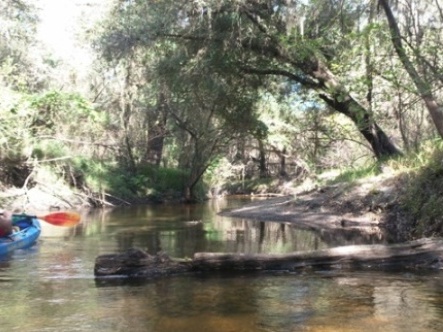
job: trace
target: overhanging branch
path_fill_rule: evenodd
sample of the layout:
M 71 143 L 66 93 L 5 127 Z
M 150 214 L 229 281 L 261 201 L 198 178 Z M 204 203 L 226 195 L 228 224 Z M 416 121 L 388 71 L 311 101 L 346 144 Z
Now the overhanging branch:
M 280 69 L 261 69 L 253 67 L 247 66 L 241 66 L 240 69 L 244 72 L 249 74 L 266 75 L 270 75 L 283 76 L 288 78 L 301 84 L 306 87 L 315 89 L 320 88 L 319 83 L 307 77 L 303 77 L 295 74 L 286 70 Z

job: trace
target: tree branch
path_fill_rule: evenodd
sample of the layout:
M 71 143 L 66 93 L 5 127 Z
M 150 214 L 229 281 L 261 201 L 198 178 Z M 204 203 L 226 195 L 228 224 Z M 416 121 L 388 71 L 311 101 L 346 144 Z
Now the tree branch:
M 406 40 L 406 38 L 402 38 L 405 42 L 414 53 L 415 56 L 427 66 L 438 80 L 443 83 L 443 75 L 440 73 L 439 73 L 438 69 L 434 66 L 422 55 L 420 53 L 411 43 Z
M 315 89 L 320 88 L 320 84 L 317 82 L 307 77 L 302 77 L 286 70 L 280 69 L 261 69 L 248 66 L 241 66 L 240 69 L 244 72 L 249 74 L 266 75 L 270 75 L 283 76 L 295 81 L 301 84 L 306 87 Z

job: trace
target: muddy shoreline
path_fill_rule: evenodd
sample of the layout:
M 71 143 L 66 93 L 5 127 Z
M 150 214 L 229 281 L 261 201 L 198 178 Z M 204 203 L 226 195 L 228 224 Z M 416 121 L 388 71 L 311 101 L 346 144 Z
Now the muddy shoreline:
M 337 231 L 343 232 L 358 233 L 369 236 L 376 235 L 384 237 L 388 243 L 402 242 L 414 239 L 411 230 L 410 221 L 407 220 L 396 199 L 399 184 L 388 177 L 380 176 L 351 183 L 343 183 L 304 190 L 299 188 L 290 195 L 261 199 L 236 209 L 219 213 L 226 216 L 264 221 L 284 222 L 296 225 L 300 228 L 333 233 Z

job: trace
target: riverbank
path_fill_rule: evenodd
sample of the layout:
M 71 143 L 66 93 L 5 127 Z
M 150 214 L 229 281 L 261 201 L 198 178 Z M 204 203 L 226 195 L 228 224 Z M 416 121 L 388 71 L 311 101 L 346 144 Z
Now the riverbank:
M 393 172 L 386 168 L 383 172 L 375 176 L 370 176 L 351 181 L 336 181 L 338 173 L 326 173 L 319 176 L 313 181 L 310 177 L 297 187 L 290 183 L 280 183 L 276 196 L 268 198 L 255 194 L 256 200 L 250 204 L 234 210 L 223 212 L 224 215 L 266 221 L 276 221 L 294 223 L 303 228 L 327 231 L 343 230 L 384 237 L 390 242 L 399 242 L 413 239 L 411 221 L 406 218 L 398 197 L 404 188 L 404 180 L 402 176 Z M 75 210 L 91 208 L 88 197 L 83 193 L 76 192 L 61 182 L 52 182 L 51 186 L 41 182 L 37 182 L 33 188 L 29 190 L 15 188 L 3 189 L 3 195 L 9 199 L 3 207 L 17 211 L 31 213 L 50 210 Z M 268 189 L 264 195 L 271 196 Z
M 301 227 L 319 230 L 344 230 L 381 236 L 389 242 L 400 242 L 426 237 L 443 236 L 443 218 L 440 209 L 443 204 L 443 196 L 441 190 L 443 186 L 443 150 L 434 149 L 419 158 L 414 156 L 390 161 L 360 169 L 350 169 L 339 172 L 328 172 L 320 174 L 310 174 L 301 185 L 298 179 L 277 178 L 250 188 L 250 193 L 256 200 L 252 203 L 236 210 L 223 212 L 225 215 L 267 221 L 276 221 L 296 223 Z M 134 205 L 158 203 L 163 200 L 153 200 L 151 195 L 134 199 L 121 199 L 103 191 L 99 194 L 83 189 L 73 188 L 50 172 L 34 172 L 31 185 L 27 180 L 22 188 L 0 186 L 0 207 L 19 212 L 34 213 L 51 210 L 74 210 L 87 209 L 99 206 Z M 168 202 L 181 202 L 180 196 L 170 195 L 171 189 L 165 189 L 156 195 Z M 227 190 L 223 193 L 227 195 L 235 193 Z
M 351 232 L 360 232 L 369 234 L 380 233 L 390 242 L 400 242 L 413 239 L 414 237 L 411 227 L 411 221 L 406 217 L 406 213 L 401 207 L 399 197 L 404 183 L 402 176 L 386 170 L 379 175 L 367 177 L 350 182 L 342 182 L 331 184 L 318 185 L 309 180 L 299 186 L 295 187 L 290 194 L 264 199 L 259 199 L 243 207 L 229 211 L 222 212 L 223 215 L 265 221 L 276 221 L 293 223 L 300 227 L 322 231 L 347 230 Z

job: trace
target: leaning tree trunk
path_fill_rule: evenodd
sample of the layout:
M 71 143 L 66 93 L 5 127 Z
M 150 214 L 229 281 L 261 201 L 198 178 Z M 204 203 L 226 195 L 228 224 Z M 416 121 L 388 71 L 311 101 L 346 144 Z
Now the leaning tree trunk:
M 387 0 L 380 0 L 379 2 L 386 14 L 390 29 L 391 39 L 397 54 L 405 69 L 410 77 L 427 108 L 439 135 L 443 138 L 443 107 L 439 105 L 432 93 L 431 87 L 426 80 L 421 77 L 408 56 L 403 46 L 401 34 L 396 20 L 393 14 L 390 6 Z
M 375 121 L 371 112 L 352 97 L 346 89 L 324 63 L 313 57 L 310 61 L 306 61 L 306 72 L 320 82 L 320 91 L 319 96 L 333 109 L 338 112 L 343 114 L 352 120 L 356 126 L 358 130 L 369 143 L 377 159 L 382 159 L 401 154 L 400 150 L 394 145 L 384 131 L 378 125 Z
M 392 157 L 397 155 L 401 155 L 401 151 L 395 146 L 381 128 L 376 123 L 370 111 L 357 102 L 329 69 L 314 53 L 309 56 L 297 58 L 293 58 L 279 43 L 278 38 L 274 38 L 273 44 L 263 45 L 259 43 L 252 43 L 248 40 L 243 46 L 256 53 L 262 55 L 264 54 L 284 64 L 293 66 L 296 72 L 302 71 L 303 75 L 292 73 L 286 70 L 262 69 L 244 66 L 240 69 L 246 73 L 262 75 L 281 75 L 297 82 L 308 89 L 315 90 L 319 95 L 332 109 L 343 114 L 351 119 L 359 131 L 369 143 L 377 159 L 382 159 Z
M 336 97 L 332 99 L 328 96 L 324 95 L 319 96 L 333 109 L 345 115 L 353 121 L 359 131 L 370 145 L 377 159 L 382 159 L 401 154 L 400 150 L 394 145 L 386 134 L 373 119 L 370 113 L 360 104 L 350 96 L 347 96 L 345 100 L 341 98 Z

